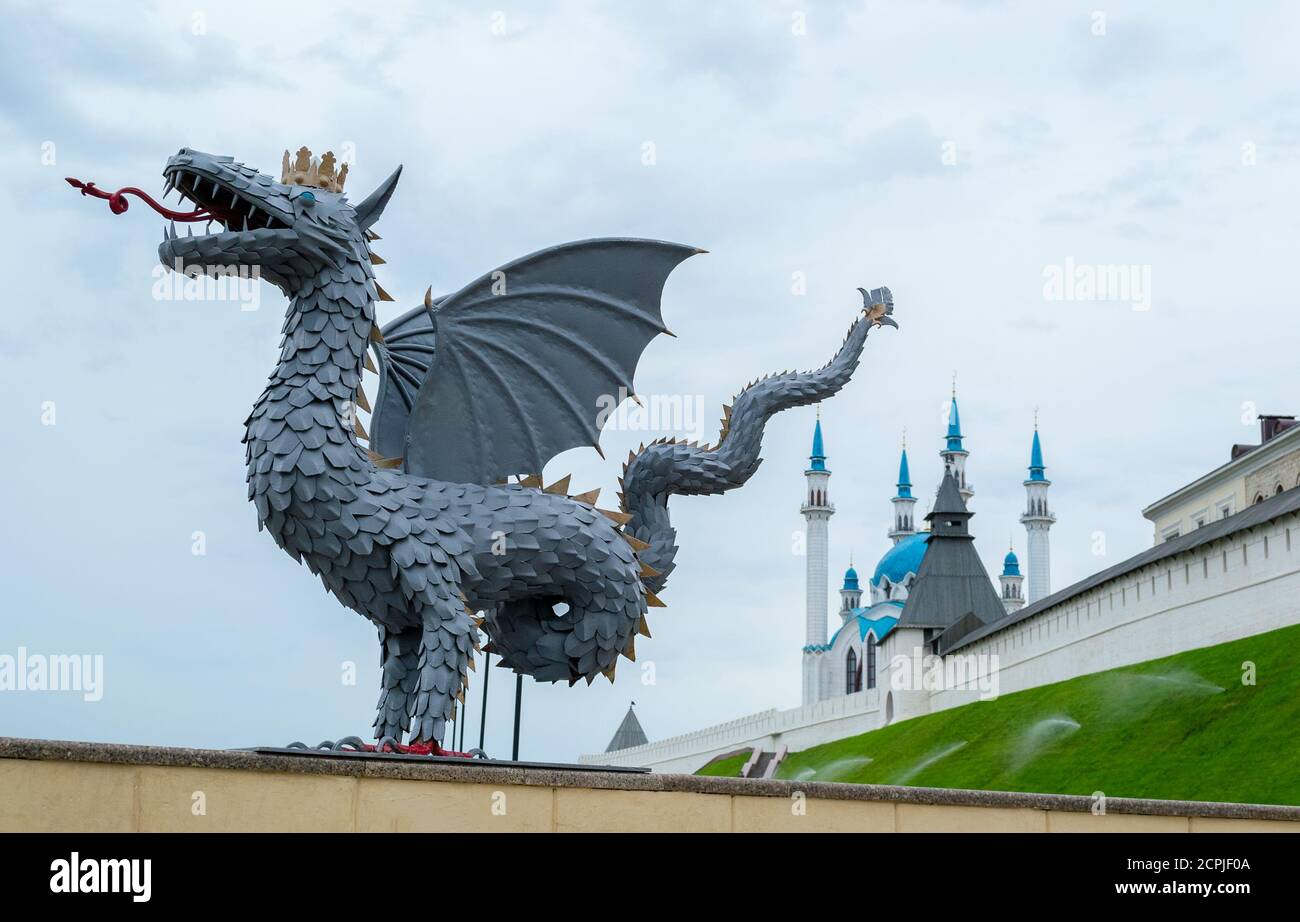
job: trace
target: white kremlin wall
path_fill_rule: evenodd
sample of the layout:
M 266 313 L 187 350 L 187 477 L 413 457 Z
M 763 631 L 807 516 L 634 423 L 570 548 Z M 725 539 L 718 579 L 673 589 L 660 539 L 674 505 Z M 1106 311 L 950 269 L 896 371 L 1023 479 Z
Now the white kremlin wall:
M 1214 645 L 1300 623 L 1300 515 L 1293 513 L 1150 565 L 1082 593 L 1023 622 L 953 652 L 998 657 L 999 693 L 1006 694 L 1083 675 Z M 939 710 L 976 700 L 972 691 L 945 691 L 931 696 L 931 710 Z
M 1258 525 L 1145 566 L 1067 598 L 1022 621 L 954 651 L 952 656 L 996 656 L 996 691 L 1003 694 L 1217 644 L 1300 623 L 1300 513 L 1290 512 Z M 904 652 L 897 643 L 917 631 L 895 632 L 881 645 L 880 687 L 789 710 L 769 710 L 722 724 L 629 749 L 581 756 L 581 763 L 648 767 L 661 772 L 693 772 L 715 757 L 748 746 L 774 751 L 785 745 L 796 751 L 884 726 L 887 714 L 895 721 L 968 703 L 980 697 L 975 687 L 919 693 L 892 691 L 895 657 Z

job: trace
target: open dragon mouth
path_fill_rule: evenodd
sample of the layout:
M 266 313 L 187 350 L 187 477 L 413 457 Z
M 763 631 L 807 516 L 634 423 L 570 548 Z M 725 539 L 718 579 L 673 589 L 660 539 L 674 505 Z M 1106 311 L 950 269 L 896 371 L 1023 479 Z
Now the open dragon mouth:
M 190 201 L 209 216 L 206 230 L 210 230 L 213 222 L 219 224 L 224 232 L 243 232 L 264 229 L 288 229 L 289 225 L 262 207 L 254 200 L 235 189 L 197 171 L 176 165 L 165 171 L 164 175 L 167 181 L 163 201 L 175 190 L 182 203 Z M 174 222 L 170 230 L 170 238 L 176 238 Z

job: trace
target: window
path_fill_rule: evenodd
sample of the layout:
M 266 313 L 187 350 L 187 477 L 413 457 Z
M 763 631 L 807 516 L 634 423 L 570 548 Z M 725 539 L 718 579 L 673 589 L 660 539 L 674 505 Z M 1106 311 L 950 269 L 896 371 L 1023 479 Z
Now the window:
M 877 644 L 875 634 L 868 634 L 866 655 L 867 673 L 867 688 L 875 688 L 877 680 L 877 663 L 876 650 Z
M 862 689 L 862 674 L 855 649 L 849 648 L 846 658 L 845 694 L 854 694 Z

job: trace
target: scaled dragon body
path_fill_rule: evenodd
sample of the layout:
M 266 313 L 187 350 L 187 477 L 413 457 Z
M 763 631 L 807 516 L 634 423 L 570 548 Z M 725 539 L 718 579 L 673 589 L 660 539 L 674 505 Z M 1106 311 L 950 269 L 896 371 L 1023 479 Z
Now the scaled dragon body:
M 281 547 L 319 576 L 331 594 L 377 625 L 382 649 L 382 688 L 374 724 L 376 739 L 438 744 L 465 688 L 479 629 L 507 667 L 545 682 L 610 676 L 620 655 L 634 656 L 634 635 L 647 634 L 646 613 L 674 567 L 675 539 L 666 504 L 672 494 L 717 494 L 743 484 L 758 467 L 763 424 L 778 410 L 827 398 L 849 381 L 870 327 L 892 322 L 889 290 L 864 291 L 865 308 L 833 360 L 816 372 L 776 374 L 748 386 L 725 414 L 721 440 L 713 447 L 661 440 L 630 456 L 623 471 L 620 511 L 598 511 L 594 494 L 567 496 L 567 483 L 543 490 L 537 473 L 559 450 L 598 442 L 598 397 L 631 388 L 636 363 L 649 340 L 665 329 L 658 302 L 667 276 L 694 248 L 648 240 L 604 239 L 562 245 L 514 262 L 443 298 L 433 299 L 379 331 L 375 319 L 375 301 L 388 298 L 374 278 L 370 231 L 393 193 L 401 168 L 359 205 L 349 204 L 332 174 L 332 155 L 316 162 L 304 148 L 278 181 L 230 159 L 182 148 L 165 166 L 167 184 L 222 224 L 219 233 L 187 237 L 168 229 L 158 255 L 169 268 L 253 267 L 289 297 L 279 360 L 246 422 L 247 480 L 260 523 Z M 380 379 L 367 450 L 356 408 L 369 409 L 360 385 L 372 346 Z

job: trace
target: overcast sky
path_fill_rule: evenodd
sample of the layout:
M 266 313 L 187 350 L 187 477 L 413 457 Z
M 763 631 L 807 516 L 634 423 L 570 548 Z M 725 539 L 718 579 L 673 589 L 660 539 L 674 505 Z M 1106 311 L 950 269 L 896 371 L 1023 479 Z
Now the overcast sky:
M 995 575 L 1010 535 L 1024 549 L 1019 517 L 1036 406 L 1058 522 L 1051 534 L 1054 589 L 1150 546 L 1143 506 L 1226 460 L 1231 443 L 1258 439 L 1251 413 L 1300 411 L 1295 382 L 1300 105 L 1295 4 L 1116 4 L 1099 19 L 1095 3 L 674 3 L 440 4 L 297 5 L 283 16 L 258 3 L 138 6 L 136 11 L 7 2 L 0 40 L 0 242 L 6 281 L 0 381 L 10 401 L 0 547 L 5 591 L 0 652 L 103 654 L 104 700 L 54 693 L 0 692 L 0 734 L 221 747 L 368 735 L 378 683 L 376 632 L 259 532 L 244 486 L 242 423 L 276 358 L 284 299 L 264 284 L 256 312 L 227 301 L 158 301 L 152 292 L 161 220 L 138 203 L 123 217 L 72 193 L 62 176 L 159 191 L 163 162 L 182 145 L 231 156 L 277 175 L 284 148 L 356 150 L 348 191 L 359 199 L 401 162 L 406 170 L 379 230 L 385 319 L 514 257 L 569 239 L 611 235 L 660 237 L 709 249 L 672 274 L 663 313 L 676 335 L 650 344 L 635 381 L 640 393 L 703 399 L 710 438 L 720 405 L 753 376 L 827 361 L 861 304 L 855 287 L 891 286 L 901 330 L 873 333 L 854 381 L 821 409 L 832 476 L 832 598 L 850 554 L 867 571 L 885 550 L 902 429 L 922 510 L 938 484 L 943 410 L 956 372 L 980 555 Z M 635 666 L 624 663 L 614 686 L 525 686 L 523 757 L 567 760 L 604 747 L 631 699 L 652 740 L 799 700 L 805 560 L 793 552 L 814 410 L 785 412 L 768 427 L 762 469 L 740 492 L 672 501 L 683 553 Z M 1044 281 L 1069 258 L 1075 266 L 1132 266 L 1150 281 L 1149 304 L 1046 298 Z M 572 471 L 574 489 L 615 488 L 619 457 L 657 432 L 606 431 L 604 453 L 574 450 L 549 465 L 547 481 Z M 487 747 L 508 756 L 513 675 L 493 669 Z M 468 693 L 476 742 L 483 669 Z M 356 685 L 341 680 L 347 661 L 359 665 Z

